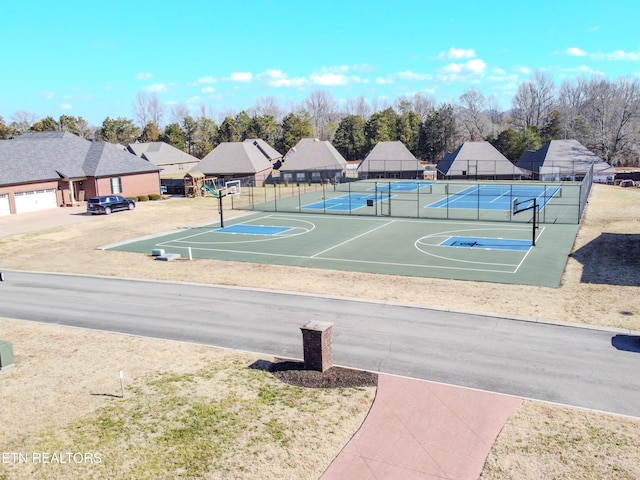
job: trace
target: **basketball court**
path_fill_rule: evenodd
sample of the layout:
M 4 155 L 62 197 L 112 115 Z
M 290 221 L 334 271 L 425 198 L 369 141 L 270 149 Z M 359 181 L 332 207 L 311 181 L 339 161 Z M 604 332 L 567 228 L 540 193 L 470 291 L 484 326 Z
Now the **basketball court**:
M 473 221 L 444 221 L 420 219 L 258 212 L 227 220 L 222 227 L 219 222 L 185 229 L 153 238 L 142 239 L 102 248 L 152 255 L 156 251 L 180 255 L 180 261 L 191 258 L 261 263 L 410 276 L 468 280 L 555 287 L 559 284 L 578 226 L 574 225 L 539 225 L 534 232 L 531 224 L 511 224 Z M 532 246 L 534 234 L 536 246 Z M 226 274 L 233 275 L 232 268 Z

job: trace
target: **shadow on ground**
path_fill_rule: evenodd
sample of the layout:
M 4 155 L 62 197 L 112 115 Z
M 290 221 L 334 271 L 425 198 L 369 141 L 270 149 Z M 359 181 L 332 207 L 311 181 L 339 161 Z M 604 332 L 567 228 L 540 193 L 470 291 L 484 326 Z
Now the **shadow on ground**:
M 581 281 L 585 283 L 614 285 L 621 286 L 640 286 L 640 234 L 630 234 L 608 233 L 604 232 L 595 239 L 574 252 L 571 256 L 583 265 L 583 269 Z
M 632 335 L 619 334 L 612 337 L 611 342 L 612 346 L 619 350 L 631 352 L 640 352 L 640 337 Z

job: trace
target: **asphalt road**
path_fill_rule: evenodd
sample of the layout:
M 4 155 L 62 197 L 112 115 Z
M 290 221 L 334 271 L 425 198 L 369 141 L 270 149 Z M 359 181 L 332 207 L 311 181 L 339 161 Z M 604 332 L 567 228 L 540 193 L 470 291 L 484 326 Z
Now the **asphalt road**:
M 333 356 L 335 364 L 476 388 L 604 411 L 640 417 L 640 341 L 638 337 L 614 331 L 554 325 L 479 315 L 456 313 L 406 306 L 243 289 L 179 283 L 148 282 L 122 279 L 5 271 L 0 287 L 0 316 L 12 318 L 198 343 L 288 358 L 303 358 L 301 327 L 309 321 L 333 321 Z M 0 338 L 4 339 L 0 320 Z

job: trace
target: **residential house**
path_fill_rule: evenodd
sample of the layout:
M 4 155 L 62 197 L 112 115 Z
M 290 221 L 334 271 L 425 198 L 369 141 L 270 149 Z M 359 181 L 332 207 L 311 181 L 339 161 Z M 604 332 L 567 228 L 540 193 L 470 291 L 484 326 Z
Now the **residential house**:
M 148 194 L 158 194 L 160 190 L 159 173 L 160 168 L 126 151 L 122 146 L 103 142 L 92 142 L 67 132 L 29 132 L 11 140 L 0 141 L 0 215 L 16 214 L 68 205 L 74 205 L 92 196 L 114 194 L 133 196 Z
M 171 145 L 164 142 L 150 142 L 146 143 L 135 143 L 127 145 L 127 150 L 141 158 L 147 160 L 154 165 L 161 168 L 160 178 L 174 178 L 181 177 L 192 169 L 200 160 L 197 158 L 178 149 Z
M 255 186 L 261 186 L 271 173 L 274 163 L 281 159 L 282 155 L 264 141 L 260 139 L 248 139 L 241 142 L 224 142 L 220 144 L 191 169 L 192 172 L 202 172 L 208 178 L 222 178 L 226 180 L 241 179 L 246 182 L 250 182 Z

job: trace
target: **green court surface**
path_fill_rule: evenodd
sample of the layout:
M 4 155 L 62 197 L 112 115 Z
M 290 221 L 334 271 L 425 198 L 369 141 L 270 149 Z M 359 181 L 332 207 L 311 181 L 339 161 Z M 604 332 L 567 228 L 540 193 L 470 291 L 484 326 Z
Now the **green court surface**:
M 466 280 L 554 287 L 558 286 L 579 225 L 565 224 L 542 224 L 535 230 L 536 246 L 530 246 L 533 235 L 532 224 L 415 219 L 259 212 L 226 221 L 224 230 L 215 224 L 184 229 L 152 238 L 146 238 L 103 248 L 145 254 L 151 256 L 153 250 L 180 254 L 182 259 L 213 259 L 410 276 Z

